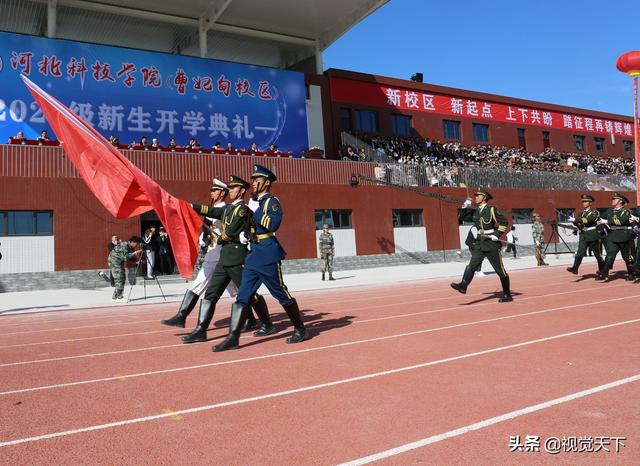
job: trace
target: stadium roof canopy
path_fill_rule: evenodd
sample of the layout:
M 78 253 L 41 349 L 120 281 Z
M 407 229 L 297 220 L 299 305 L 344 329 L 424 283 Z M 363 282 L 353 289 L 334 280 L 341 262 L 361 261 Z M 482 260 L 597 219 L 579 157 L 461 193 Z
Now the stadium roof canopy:
M 321 52 L 358 22 L 385 4 L 388 0 L 110 0 L 108 2 L 79 0 L 0 0 L 0 30 L 28 34 L 210 58 L 311 72 L 321 72 Z

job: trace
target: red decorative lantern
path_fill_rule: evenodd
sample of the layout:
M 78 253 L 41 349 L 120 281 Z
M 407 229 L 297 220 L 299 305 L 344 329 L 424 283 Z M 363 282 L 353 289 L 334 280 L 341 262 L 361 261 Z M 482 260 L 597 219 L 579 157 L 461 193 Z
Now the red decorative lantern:
M 640 148 L 638 145 L 638 126 L 639 122 L 638 111 L 638 77 L 640 77 L 640 51 L 630 51 L 620 56 L 616 62 L 616 66 L 619 71 L 627 73 L 634 80 L 634 138 L 635 160 L 636 182 L 636 201 L 640 207 Z
M 631 51 L 622 55 L 618 58 L 616 62 L 616 66 L 619 71 L 627 73 L 631 77 L 636 77 L 640 76 L 640 51 Z

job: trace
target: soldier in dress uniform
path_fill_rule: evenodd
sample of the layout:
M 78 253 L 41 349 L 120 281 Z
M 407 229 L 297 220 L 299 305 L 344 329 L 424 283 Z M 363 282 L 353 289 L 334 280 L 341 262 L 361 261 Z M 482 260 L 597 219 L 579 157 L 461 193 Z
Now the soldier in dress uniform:
M 240 330 L 247 314 L 247 306 L 250 298 L 263 283 L 283 307 L 294 326 L 294 333 L 287 339 L 287 343 L 299 343 L 310 338 L 302 319 L 298 304 L 288 291 L 283 279 L 281 263 L 286 254 L 275 235 L 281 223 L 283 214 L 280 201 L 269 192 L 272 183 L 277 180 L 276 175 L 268 169 L 260 165 L 254 165 L 254 171 L 251 177 L 254 198 L 248 205 L 253 212 L 251 216 L 251 249 L 247 256 L 242 275 L 242 280 L 236 301 L 232 306 L 230 330 L 224 342 L 214 347 L 213 352 L 222 351 L 239 347 Z M 262 328 L 253 334 L 259 336 L 265 334 Z
M 142 250 L 134 250 L 142 240 L 138 237 L 132 236 L 128 242 L 121 242 L 114 247 L 109 254 L 108 259 L 108 264 L 111 273 L 114 279 L 115 288 L 112 297 L 112 301 L 121 302 L 127 302 L 123 295 L 125 279 L 125 262 L 131 260 L 136 260 Z
M 332 275 L 333 269 L 333 259 L 335 255 L 335 247 L 333 235 L 329 231 L 329 225 L 324 223 L 323 229 L 319 236 L 319 247 L 322 263 L 322 280 L 325 281 L 325 273 L 329 272 L 329 280 L 335 280 Z
M 469 264 L 465 269 L 462 279 L 460 283 L 451 283 L 451 287 L 463 294 L 467 291 L 468 286 L 474 277 L 474 273 L 482 263 L 486 256 L 491 265 L 500 278 L 503 290 L 502 296 L 499 298 L 499 302 L 508 302 L 513 301 L 510 290 L 510 279 L 504 268 L 501 255 L 501 247 L 500 236 L 506 232 L 508 224 L 507 220 L 496 207 L 488 204 L 493 197 L 487 190 L 479 188 L 474 195 L 474 199 L 477 209 L 470 209 L 471 200 L 466 200 L 460 212 L 460 221 L 473 221 L 478 231 L 476 242 L 472 251 L 472 256 Z
M 603 266 L 597 273 L 596 280 L 605 280 L 614 263 L 617 253 L 620 252 L 622 257 L 625 262 L 628 273 L 626 279 L 630 281 L 635 280 L 635 275 L 633 269 L 633 247 L 634 235 L 632 229 L 632 213 L 626 206 L 628 203 L 628 199 L 620 193 L 615 192 L 612 198 L 612 207 L 606 212 L 606 218 L 601 218 L 601 223 L 606 224 L 609 230 L 605 242 L 606 255 Z
M 577 276 L 579 267 L 589 248 L 592 250 L 598 264 L 598 271 L 602 268 L 604 262 L 600 253 L 600 233 L 597 228 L 600 221 L 600 214 L 598 210 L 593 208 L 592 203 L 596 200 L 590 195 L 584 193 L 581 197 L 582 209 L 577 218 L 570 217 L 569 220 L 579 229 L 579 240 L 578 249 L 575 256 L 573 266 L 566 269 Z
M 215 306 L 231 281 L 238 289 L 241 283 L 243 266 L 247 252 L 247 244 L 242 242 L 241 235 L 245 232 L 250 211 L 242 198 L 250 184 L 236 176 L 231 176 L 228 184 L 230 204 L 220 207 L 192 204 L 193 208 L 202 215 L 222 220 L 222 229 L 217 241 L 221 247 L 219 260 L 216 265 L 211 279 L 201 303 L 197 326 L 189 335 L 182 337 L 183 343 L 203 342 L 207 340 L 207 330 L 215 312 Z M 275 328 L 271 321 L 266 303 L 263 298 L 254 291 L 247 299 L 247 304 L 251 304 L 262 322 L 261 330 L 268 334 L 275 333 Z
M 218 242 L 223 230 L 222 221 L 211 217 L 204 217 L 203 231 L 199 240 L 204 245 L 207 251 L 203 258 L 202 265 L 190 288 L 186 291 L 181 304 L 176 314 L 172 317 L 160 322 L 165 325 L 184 328 L 186 319 L 195 307 L 199 298 L 204 294 L 208 287 L 221 254 L 221 247 Z M 224 200 L 229 191 L 227 185 L 215 177 L 210 190 L 211 201 L 210 206 L 217 208 L 222 208 L 226 206 Z M 257 327 L 256 319 L 250 313 L 244 330 L 249 330 Z M 237 286 L 231 281 L 226 288 L 231 296 L 235 297 L 237 293 Z M 254 305 L 266 307 L 264 300 L 260 295 Z

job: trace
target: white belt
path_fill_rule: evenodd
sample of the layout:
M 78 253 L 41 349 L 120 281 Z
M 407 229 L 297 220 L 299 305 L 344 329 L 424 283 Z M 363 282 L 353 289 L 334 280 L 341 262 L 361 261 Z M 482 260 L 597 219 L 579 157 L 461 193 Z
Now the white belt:
M 479 230 L 479 234 L 486 234 L 484 235 L 494 233 L 494 229 L 491 229 L 487 230 Z
M 584 228 L 583 231 L 589 231 L 594 230 L 598 227 L 596 226 L 592 226 L 590 227 Z
M 625 230 L 632 229 L 632 227 L 622 226 L 610 226 L 609 228 L 612 230 Z

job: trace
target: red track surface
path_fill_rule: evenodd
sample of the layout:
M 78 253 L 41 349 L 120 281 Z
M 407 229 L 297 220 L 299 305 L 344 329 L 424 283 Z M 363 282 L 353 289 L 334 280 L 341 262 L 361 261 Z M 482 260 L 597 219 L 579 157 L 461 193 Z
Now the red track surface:
M 560 268 L 512 272 L 515 302 L 498 305 L 494 292 L 499 283 L 495 276 L 475 280 L 464 297 L 449 288 L 449 279 L 296 293 L 314 339 L 299 345 L 284 344 L 291 329 L 278 304 L 267 299 L 280 333 L 263 339 L 243 335 L 241 350 L 212 354 L 209 344 L 181 345 L 177 336 L 186 332 L 158 324 L 174 312 L 176 304 L 132 306 L 0 317 L 0 464 L 334 464 L 366 458 L 385 464 L 640 464 L 640 286 L 620 280 L 603 283 L 577 279 Z M 625 437 L 619 451 L 546 453 L 543 444 L 551 437 Z M 540 436 L 540 452 L 509 451 L 510 436 Z M 216 325 L 208 334 L 215 344 L 225 335 L 230 300 L 220 301 Z

